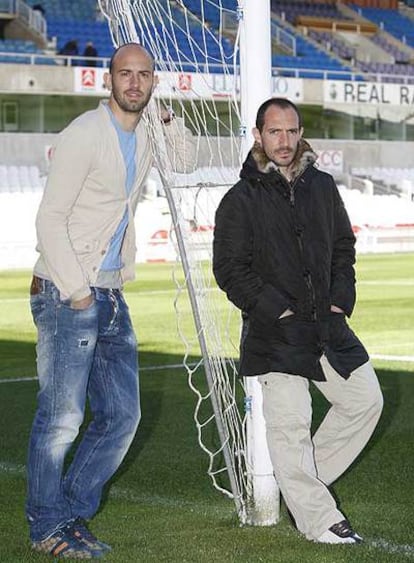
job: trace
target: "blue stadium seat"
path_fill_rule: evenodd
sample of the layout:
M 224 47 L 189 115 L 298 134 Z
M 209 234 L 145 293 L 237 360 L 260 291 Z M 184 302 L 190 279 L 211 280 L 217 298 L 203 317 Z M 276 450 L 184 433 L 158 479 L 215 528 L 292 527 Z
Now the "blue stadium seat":
M 171 40 L 168 46 L 170 55 L 188 69 L 194 70 L 194 64 L 211 65 L 221 63 L 223 53 L 219 47 L 218 28 L 226 12 L 236 13 L 238 4 L 237 0 L 222 0 L 220 9 L 217 3 L 205 0 L 185 0 L 184 5 L 197 18 L 186 18 L 182 4 L 161 0 L 172 14 L 171 18 L 160 15 L 164 20 L 163 24 L 167 30 L 174 21 L 177 44 Z M 100 57 L 110 57 L 113 51 L 112 41 L 107 23 L 97 18 L 98 9 L 96 0 L 43 0 L 42 5 L 45 11 L 49 37 L 56 37 L 58 51 L 70 40 L 77 40 L 80 57 L 88 41 L 93 41 Z M 295 33 L 297 56 L 288 58 L 273 57 L 273 64 L 278 67 L 278 72 L 292 68 L 309 69 L 318 74 L 319 71 L 336 72 L 336 76 L 347 77 L 352 70 L 347 64 L 339 62 L 337 57 L 350 61 L 354 59 L 354 52 L 336 37 L 331 34 L 330 55 L 325 48 L 326 38 L 313 36 L 313 41 L 309 41 L 299 33 Z M 294 22 L 298 15 L 308 15 L 339 20 L 346 19 L 334 4 L 315 1 L 305 1 L 275 0 L 272 4 L 272 9 L 285 16 L 287 20 Z M 223 46 L 224 56 L 230 59 L 233 54 L 233 43 L 231 38 L 220 38 Z M 54 58 L 39 59 L 39 64 L 54 64 Z M 204 18 L 209 24 L 207 31 L 196 21 Z M 366 17 L 375 21 L 372 17 L 376 12 L 372 9 L 367 11 Z M 404 55 L 395 52 L 395 60 L 402 60 Z M 26 45 L 27 53 L 37 53 L 32 47 Z M 189 37 L 183 32 L 178 31 L 179 27 L 189 31 Z M 28 4 L 33 6 L 38 0 L 27 0 Z M 283 23 L 278 20 L 276 25 L 283 28 Z M 315 47 L 314 40 L 320 44 L 320 48 Z M 204 52 L 204 45 L 207 46 L 208 56 Z M 377 10 L 383 17 L 384 10 Z M 157 30 L 162 33 L 160 22 Z M 394 11 L 386 10 L 387 15 Z M 151 51 L 151 45 L 146 45 Z
M 412 47 L 414 47 L 414 26 L 412 20 L 405 16 L 397 10 L 390 9 L 370 8 L 363 8 L 357 5 L 351 4 L 349 6 L 365 18 L 373 22 L 396 38 L 406 43 Z

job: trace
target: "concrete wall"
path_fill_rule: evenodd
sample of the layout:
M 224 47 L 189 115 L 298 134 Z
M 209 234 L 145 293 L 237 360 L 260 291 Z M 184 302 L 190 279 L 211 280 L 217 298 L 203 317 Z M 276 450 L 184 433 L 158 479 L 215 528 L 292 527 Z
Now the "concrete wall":
M 55 134 L 18 133 L 0 133 L 0 160 L 1 164 L 10 165 L 17 165 L 21 164 L 30 165 L 36 165 L 42 174 L 46 174 L 47 170 L 47 152 L 56 136 Z
M 0 64 L 0 93 L 48 95 L 74 95 L 75 80 L 73 68 L 58 65 L 54 66 L 44 65 Z M 414 142 L 384 141 L 348 141 L 321 139 L 310 139 L 314 148 L 318 150 L 333 149 L 343 151 L 345 173 L 353 167 L 371 167 L 375 166 L 398 167 L 413 167 L 412 157 L 414 146 Z M 18 164 L 37 165 L 42 173 L 46 172 L 47 161 L 46 156 L 47 150 L 53 141 L 55 134 L 19 133 L 0 133 L 0 164 Z M 303 104 L 323 106 L 323 80 L 305 79 L 303 83 Z M 199 165 L 204 165 L 202 156 Z
M 412 155 L 414 154 L 414 142 L 382 141 L 348 141 L 321 139 L 309 139 L 315 150 L 343 150 L 344 172 L 349 172 L 354 167 L 389 167 L 393 168 L 414 167 Z M 0 163 L 8 165 L 13 164 L 37 165 L 42 175 L 47 173 L 47 153 L 57 134 L 15 133 L 0 133 Z M 199 161 L 199 167 L 207 163 L 211 165 L 218 165 L 219 154 L 216 155 L 217 162 L 210 162 L 210 153 L 201 149 Z M 221 139 L 219 147 L 225 147 L 226 140 Z M 202 155 L 208 155 L 206 162 Z M 214 145 L 210 139 L 210 145 Z
M 347 190 L 344 194 L 344 201 L 357 234 L 357 252 L 414 252 L 414 204 L 392 196 L 370 196 L 354 190 Z M 36 247 L 35 217 L 41 198 L 41 192 L 27 193 L 0 193 L 0 270 L 27 268 L 32 268 L 37 258 Z M 176 251 L 173 241 L 169 234 L 172 229 L 171 217 L 166 206 L 165 197 L 141 202 L 138 206 L 135 222 L 137 249 L 136 262 L 159 261 L 170 261 L 175 259 Z M 214 211 L 211 206 L 209 218 L 204 212 L 200 214 L 205 228 L 196 233 L 190 228 L 187 234 L 197 246 L 197 255 L 200 260 L 210 256 L 212 240 Z M 199 188 L 187 191 L 189 207 L 194 207 L 194 202 L 199 202 Z M 183 222 L 182 229 L 188 227 L 189 223 Z M 209 192 L 206 201 L 212 196 Z
M 73 69 L 58 65 L 39 65 L 17 64 L 0 64 L 0 92 L 31 94 L 69 94 L 74 92 L 74 84 Z
M 313 148 L 319 150 L 342 150 L 344 157 L 344 172 L 350 172 L 351 168 L 356 167 L 386 167 L 395 168 L 414 167 L 414 163 L 412 157 L 414 149 L 414 142 L 382 141 L 347 141 L 320 139 L 314 139 L 312 143 Z

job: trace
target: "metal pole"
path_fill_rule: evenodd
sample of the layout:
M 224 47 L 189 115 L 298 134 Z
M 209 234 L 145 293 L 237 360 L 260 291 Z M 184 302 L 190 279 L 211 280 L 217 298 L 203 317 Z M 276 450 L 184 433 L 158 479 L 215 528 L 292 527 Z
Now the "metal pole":
M 241 26 L 240 39 L 240 73 L 241 95 L 241 112 L 245 134 L 242 140 L 243 155 L 246 156 L 253 143 L 253 136 L 251 131 L 255 124 L 255 117 L 260 104 L 271 96 L 271 27 L 270 0 L 239 0 L 239 17 Z
M 232 456 L 228 446 L 228 438 L 225 431 L 223 422 L 222 415 L 216 395 L 213 375 L 210 367 L 208 347 L 204 335 L 204 330 L 197 301 L 183 235 L 176 207 L 171 188 L 167 185 L 163 185 L 169 206 L 183 269 L 185 274 L 186 283 L 200 347 L 204 362 L 205 375 L 209 391 L 217 428 L 231 488 L 237 512 L 241 521 L 244 522 L 244 508 L 242 500 L 242 494 L 239 488 Z
M 271 23 L 270 0 L 239 0 L 240 40 L 240 71 L 242 130 L 242 151 L 245 158 L 253 143 L 252 129 L 255 125 L 256 114 L 260 105 L 271 96 Z M 248 522 L 254 525 L 274 525 L 279 519 L 280 506 L 279 497 L 279 490 L 273 474 L 273 469 L 267 446 L 265 424 L 262 411 L 262 393 L 260 384 L 255 377 L 245 378 L 247 414 L 247 453 L 250 488 L 253 498 L 247 504 L 249 509 Z

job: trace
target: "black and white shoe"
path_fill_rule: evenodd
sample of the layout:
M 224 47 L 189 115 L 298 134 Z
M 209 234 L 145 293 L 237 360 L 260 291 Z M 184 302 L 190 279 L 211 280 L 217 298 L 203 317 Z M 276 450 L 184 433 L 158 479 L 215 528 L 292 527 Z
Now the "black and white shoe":
M 319 543 L 340 544 L 354 544 L 363 542 L 363 538 L 356 533 L 352 528 L 349 522 L 346 519 L 333 525 L 318 538 L 315 541 Z

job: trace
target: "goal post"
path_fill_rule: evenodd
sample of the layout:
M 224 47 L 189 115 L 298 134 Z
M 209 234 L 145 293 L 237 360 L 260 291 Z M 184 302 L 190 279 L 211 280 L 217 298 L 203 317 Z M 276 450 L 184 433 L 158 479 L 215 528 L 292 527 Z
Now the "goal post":
M 241 93 L 240 100 L 242 121 L 242 156 L 245 158 L 253 143 L 252 129 L 255 124 L 256 113 L 260 105 L 271 96 L 271 25 L 270 0 L 239 0 L 239 13 L 241 33 L 240 44 L 240 75 Z M 267 446 L 265 424 L 262 409 L 262 389 L 256 377 L 245 377 L 245 389 L 248 408 L 246 412 L 247 437 L 246 444 L 251 492 L 253 500 L 248 523 L 258 525 L 270 525 L 279 521 L 279 492 Z
M 140 42 L 154 55 L 159 83 L 144 116 L 153 145 L 158 180 L 171 216 L 171 238 L 176 248 L 185 278 L 183 284 L 177 275 L 177 295 L 174 302 L 178 330 L 184 345 L 184 365 L 189 385 L 196 396 L 194 416 L 199 444 L 208 457 L 208 473 L 215 487 L 233 499 L 241 524 L 268 525 L 276 523 L 279 517 L 279 495 L 266 444 L 260 385 L 255 377 L 240 380 L 237 371 L 238 344 L 240 329 L 240 313 L 227 300 L 213 280 L 211 265 L 212 241 L 215 211 L 222 197 L 237 180 L 243 160 L 252 144 L 251 130 L 258 106 L 270 95 L 271 67 L 270 38 L 270 0 L 175 0 L 97 0 L 107 20 L 115 47 L 127 42 Z M 158 113 L 160 104 L 171 106 L 177 115 L 184 118 L 197 143 L 197 170 L 188 174 L 176 174 L 168 157 Z M 218 432 L 218 444 L 212 437 L 212 427 Z

